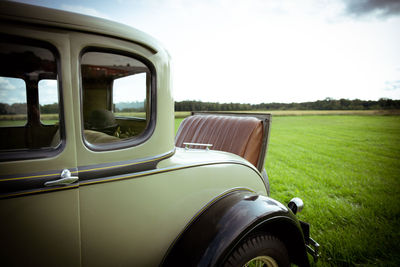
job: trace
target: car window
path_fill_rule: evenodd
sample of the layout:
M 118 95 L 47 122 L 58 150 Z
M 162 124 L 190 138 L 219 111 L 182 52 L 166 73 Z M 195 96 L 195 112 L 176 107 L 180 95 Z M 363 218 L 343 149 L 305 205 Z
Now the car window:
M 88 51 L 81 56 L 81 64 L 82 101 L 84 137 L 87 143 L 96 145 L 113 144 L 117 144 L 123 142 L 128 142 L 142 136 L 149 124 L 150 114 L 150 103 L 151 73 L 149 69 L 144 63 L 130 55 L 126 55 L 115 52 Z
M 8 77 L 0 76 L 0 127 L 24 126 L 27 122 L 27 114 L 26 91 L 26 84 L 24 80 L 19 78 Z
M 59 123 L 59 119 L 58 115 L 59 111 L 58 96 L 57 84 L 57 80 L 44 79 L 39 81 L 38 86 L 39 97 L 40 109 L 40 115 L 41 123 L 48 125 L 54 125 Z
M 8 38 L 2 38 L 0 42 L 0 151 L 27 150 L 35 150 L 45 148 L 53 148 L 59 145 L 61 140 L 59 128 L 60 114 L 58 107 L 59 103 L 58 72 L 56 50 L 48 44 L 37 44 L 33 41 L 15 40 Z

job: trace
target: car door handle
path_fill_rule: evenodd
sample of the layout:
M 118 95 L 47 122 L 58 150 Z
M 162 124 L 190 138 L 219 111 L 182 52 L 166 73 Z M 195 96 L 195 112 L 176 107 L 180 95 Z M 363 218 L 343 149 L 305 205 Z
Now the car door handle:
M 61 173 L 61 178 L 56 180 L 50 181 L 45 182 L 44 186 L 53 186 L 68 185 L 73 183 L 77 181 L 80 178 L 77 176 L 71 176 L 71 172 L 67 169 L 64 169 Z

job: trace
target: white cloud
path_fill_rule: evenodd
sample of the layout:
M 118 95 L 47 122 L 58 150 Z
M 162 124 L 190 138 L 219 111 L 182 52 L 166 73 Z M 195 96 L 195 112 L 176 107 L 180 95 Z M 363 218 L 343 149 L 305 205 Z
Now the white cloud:
M 400 62 L 400 35 L 397 31 L 400 27 L 400 18 L 395 16 L 385 19 L 367 19 L 348 15 L 346 1 L 328 0 L 284 0 L 206 0 L 202 1 L 188 0 L 143 0 L 129 1 L 119 0 L 111 3 L 107 1 L 98 1 L 95 6 L 63 5 L 63 9 L 103 17 L 110 17 L 149 33 L 161 41 L 169 51 L 173 59 L 174 96 L 176 100 L 191 99 L 226 102 L 278 102 L 307 101 L 321 99 L 328 97 L 343 98 L 377 99 L 388 96 L 387 82 L 400 80 L 400 73 L 395 73 L 389 77 L 388 73 Z M 107 11 L 107 15 L 102 14 L 97 10 Z
M 21 79 L 4 77 L 0 77 L 0 103 L 5 103 L 9 104 L 18 103 L 26 103 L 26 91 L 25 82 Z
M 387 79 L 384 83 L 383 89 L 382 92 L 384 96 L 383 97 L 395 99 L 400 99 L 400 67 L 397 67 L 387 71 Z
M 400 2 L 397 0 L 362 0 L 364 1 L 356 0 L 343 0 L 346 6 L 346 12 L 351 15 L 356 16 L 367 16 L 381 18 L 385 18 L 393 16 L 400 16 Z
M 58 89 L 57 80 L 52 80 L 46 79 L 44 80 L 40 80 L 38 84 L 39 98 L 39 103 L 42 105 L 57 103 L 58 103 Z
M 11 83 L 9 78 L 0 77 L 0 87 L 3 92 L 3 90 L 6 91 L 11 91 L 16 89 L 16 86 L 15 85 Z
M 72 12 L 83 14 L 91 16 L 104 18 L 106 19 L 110 19 L 110 16 L 101 12 L 100 12 L 94 8 L 87 7 L 79 5 L 72 5 L 62 4 L 61 7 L 61 9 Z

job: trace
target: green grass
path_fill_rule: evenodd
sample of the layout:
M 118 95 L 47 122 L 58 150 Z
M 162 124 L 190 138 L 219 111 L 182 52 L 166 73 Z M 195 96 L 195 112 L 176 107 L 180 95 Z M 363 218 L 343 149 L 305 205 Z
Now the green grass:
M 400 266 L 400 116 L 363 116 L 349 115 L 343 116 L 287 116 L 273 117 L 266 166 L 271 186 L 271 196 L 285 204 L 294 196 L 302 198 L 305 204 L 304 210 L 299 214 L 299 218 L 311 223 L 311 234 L 321 245 L 321 259 L 315 266 Z M 176 119 L 176 126 L 179 126 L 182 119 Z
M 12 127 L 21 126 L 25 126 L 25 125 L 27 121 L 25 120 L 0 120 L 0 127 Z M 46 120 L 41 120 L 42 124 L 49 125 L 53 125 L 59 122 L 58 120 L 53 120 L 50 119 Z
M 27 122 L 27 115 L 19 114 L 15 115 L 0 115 L 0 127 L 9 127 L 24 126 Z M 41 121 L 43 124 L 52 125 L 59 122 L 57 114 L 41 114 Z
M 302 116 L 300 117 L 276 117 L 273 121 L 266 165 L 271 185 L 271 196 L 285 203 L 294 195 L 304 199 L 305 209 L 298 217 L 311 223 L 313 236 L 322 244 L 322 257 L 320 266 L 338 265 L 351 266 L 359 264 L 364 265 L 400 266 L 400 176 L 400 116 Z
M 0 120 L 0 127 L 8 127 L 23 126 L 25 125 L 27 121 L 25 120 Z

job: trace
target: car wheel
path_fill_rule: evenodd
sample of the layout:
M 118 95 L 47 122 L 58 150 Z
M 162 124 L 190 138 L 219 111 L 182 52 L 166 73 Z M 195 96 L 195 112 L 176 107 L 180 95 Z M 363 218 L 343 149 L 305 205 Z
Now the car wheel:
M 290 266 L 290 262 L 288 253 L 284 243 L 277 238 L 271 235 L 261 234 L 257 234 L 259 235 L 252 236 L 246 239 L 239 244 L 229 256 L 225 264 L 225 267 L 234 267 L 241 266 L 246 267 L 257 266 L 278 267 L 285 266 Z

